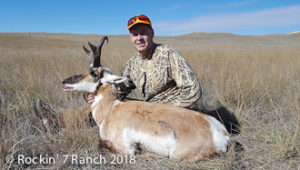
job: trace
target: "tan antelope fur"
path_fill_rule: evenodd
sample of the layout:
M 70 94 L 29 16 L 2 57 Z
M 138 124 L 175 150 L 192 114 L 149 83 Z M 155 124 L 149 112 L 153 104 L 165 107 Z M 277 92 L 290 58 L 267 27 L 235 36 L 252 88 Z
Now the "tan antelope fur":
M 127 80 L 127 78 L 118 76 L 111 73 L 108 69 L 101 66 L 100 61 L 101 49 L 103 44 L 107 37 L 103 37 L 97 46 L 88 43 L 92 50 L 84 49 L 88 55 L 94 59 L 93 63 L 90 66 L 90 72 L 85 75 L 73 76 L 63 81 L 63 87 L 65 91 L 76 91 L 92 93 L 96 92 L 95 99 L 91 106 L 92 114 L 99 128 L 101 140 L 109 142 L 112 148 L 118 153 L 131 155 L 135 153 L 137 146 L 141 145 L 150 151 L 160 155 L 181 160 L 194 161 L 222 152 L 226 152 L 230 137 L 223 124 L 211 116 L 198 112 L 175 106 L 165 104 L 144 102 L 140 101 L 120 101 L 117 96 L 117 85 Z

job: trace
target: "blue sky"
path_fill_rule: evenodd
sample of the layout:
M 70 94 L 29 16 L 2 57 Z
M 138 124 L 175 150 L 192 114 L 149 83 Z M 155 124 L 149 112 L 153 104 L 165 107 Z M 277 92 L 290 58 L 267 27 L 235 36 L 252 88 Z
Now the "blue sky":
M 234 0 L 162 0 L 141 1 L 133 0 L 129 1 L 99 0 L 0 0 L 0 32 L 33 32 L 66 33 L 103 34 L 107 35 L 122 34 L 128 34 L 126 27 L 127 22 L 129 18 L 137 14 L 145 14 L 149 16 L 152 22 L 156 35 L 177 35 L 195 32 L 203 32 L 207 33 L 222 32 L 244 35 L 256 35 L 280 33 L 288 33 L 300 30 L 300 0 L 246 0 L 242 1 Z

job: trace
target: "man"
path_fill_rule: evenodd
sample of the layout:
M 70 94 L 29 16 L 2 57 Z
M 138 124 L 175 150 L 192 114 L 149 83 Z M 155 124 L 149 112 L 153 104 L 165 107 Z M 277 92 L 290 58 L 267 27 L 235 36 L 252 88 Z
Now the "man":
M 210 110 L 201 107 L 197 107 L 196 103 L 200 98 L 202 94 L 201 88 L 197 76 L 180 52 L 170 46 L 153 43 L 154 32 L 152 25 L 148 17 L 144 15 L 137 15 L 128 20 L 128 29 L 130 33 L 130 39 L 134 47 L 137 51 L 137 54 L 128 60 L 122 75 L 128 77 L 133 83 L 135 85 L 136 97 L 141 100 L 148 102 L 154 102 L 174 105 L 191 109 L 213 116 L 224 124 L 228 132 L 236 134 L 240 133 L 238 119 L 223 106 Z M 131 90 L 124 90 L 125 92 L 129 92 Z
M 128 60 L 122 75 L 128 77 L 130 83 L 119 88 L 119 92 L 124 98 L 133 88 L 135 92 L 135 99 L 150 102 L 164 103 L 182 107 L 191 108 L 201 96 L 201 89 L 200 84 L 195 73 L 180 52 L 170 46 L 153 43 L 154 33 L 151 22 L 147 16 L 143 15 L 138 15 L 131 18 L 128 22 L 128 29 L 130 33 L 130 39 L 134 47 L 138 53 Z M 73 127 L 84 123 L 84 119 L 87 118 L 90 112 L 90 105 L 80 107 L 60 115 L 53 114 L 43 106 L 40 100 L 36 100 L 34 106 L 35 114 L 48 124 L 44 124 L 47 130 L 53 133 L 58 129 L 57 127 Z M 89 104 L 92 104 L 96 94 L 88 94 L 86 99 Z
M 137 54 L 131 58 L 127 62 L 124 70 L 122 76 L 127 76 L 134 84 L 136 88 L 135 90 L 137 99 L 149 102 L 153 102 L 169 104 L 188 108 L 192 107 L 201 96 L 201 88 L 197 76 L 180 52 L 170 46 L 153 43 L 154 33 L 149 17 L 143 15 L 137 15 L 128 20 L 128 29 L 130 33 L 130 39 L 134 47 L 137 51 Z M 87 98 L 88 103 L 93 103 L 95 94 L 89 94 Z

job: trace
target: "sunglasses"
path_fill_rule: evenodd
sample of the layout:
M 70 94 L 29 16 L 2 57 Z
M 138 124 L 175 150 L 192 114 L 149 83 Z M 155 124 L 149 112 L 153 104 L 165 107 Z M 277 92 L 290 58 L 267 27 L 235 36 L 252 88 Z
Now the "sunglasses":
M 144 15 L 137 15 L 139 16 L 135 16 L 129 19 L 128 23 L 128 27 L 132 27 L 130 26 L 132 25 L 138 21 L 141 20 L 139 21 L 149 22 L 149 25 L 151 25 L 151 23 L 148 17 Z

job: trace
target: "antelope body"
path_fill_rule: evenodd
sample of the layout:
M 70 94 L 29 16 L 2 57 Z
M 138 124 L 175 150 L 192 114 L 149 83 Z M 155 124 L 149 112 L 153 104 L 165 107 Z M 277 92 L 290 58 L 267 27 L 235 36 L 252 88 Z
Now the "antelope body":
M 89 56 L 94 58 L 94 63 L 90 66 L 91 68 L 89 73 L 85 75 L 73 76 L 63 81 L 63 86 L 65 91 L 78 91 L 92 93 L 96 93 L 95 99 L 91 106 L 92 114 L 99 128 L 101 140 L 109 142 L 112 149 L 119 153 L 133 155 L 136 150 L 136 146 L 140 145 L 157 154 L 181 160 L 195 161 L 208 156 L 222 152 L 226 152 L 229 141 L 229 135 L 224 126 L 217 120 L 213 117 L 202 113 L 171 105 L 138 101 L 120 101 L 117 96 L 117 85 L 127 80 L 127 78 L 118 76 L 113 74 L 107 69 L 101 66 L 100 61 L 101 49 L 104 41 L 108 39 L 104 36 L 100 41 L 99 45 L 95 46 L 89 43 L 92 51 L 87 50 L 84 46 L 84 49 Z

